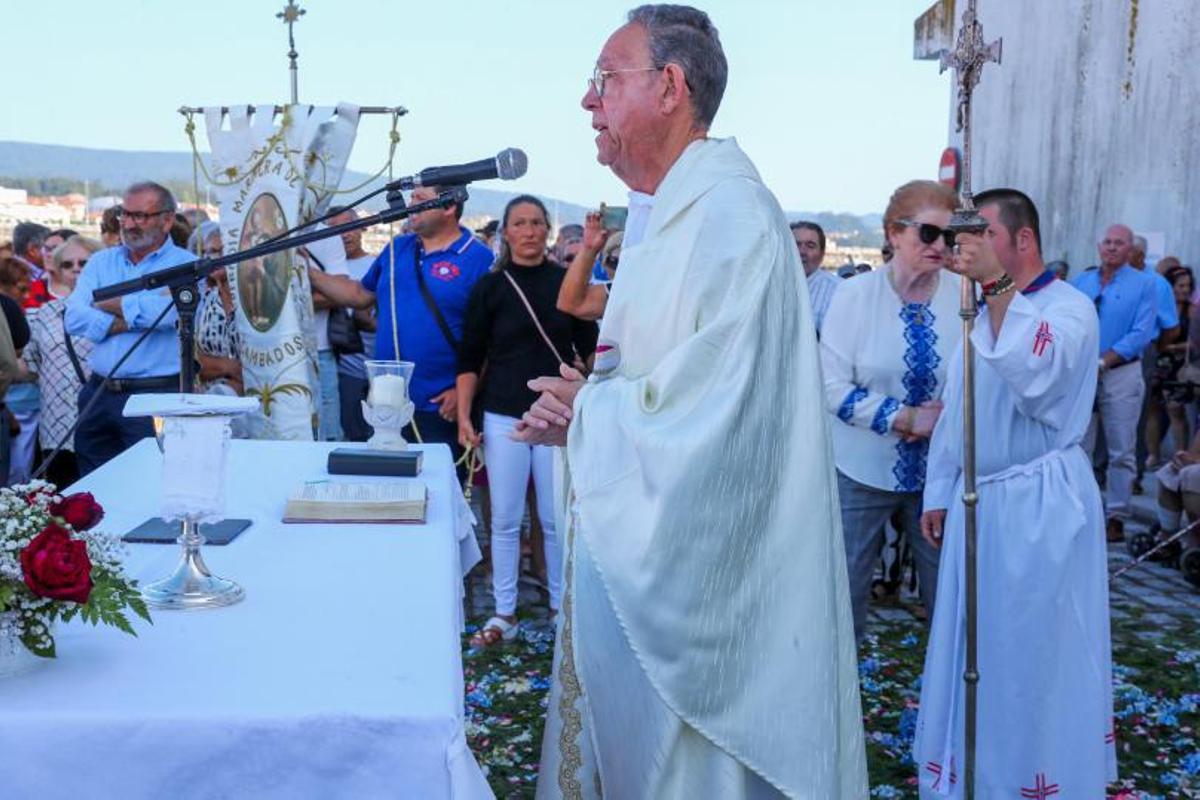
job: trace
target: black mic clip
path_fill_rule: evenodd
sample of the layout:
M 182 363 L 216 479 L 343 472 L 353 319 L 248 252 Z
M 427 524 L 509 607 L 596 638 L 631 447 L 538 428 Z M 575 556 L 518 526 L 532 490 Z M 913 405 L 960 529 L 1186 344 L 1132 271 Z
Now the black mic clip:
M 444 209 L 456 205 L 463 205 L 469 198 L 469 194 L 465 185 L 446 186 L 438 195 L 438 196 L 429 202 L 437 207 Z

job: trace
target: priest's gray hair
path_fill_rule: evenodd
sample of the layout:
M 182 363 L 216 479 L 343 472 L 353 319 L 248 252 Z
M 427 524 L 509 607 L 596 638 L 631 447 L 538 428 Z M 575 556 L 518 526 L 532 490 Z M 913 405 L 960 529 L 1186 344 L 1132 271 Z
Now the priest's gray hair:
M 651 57 L 656 68 L 661 69 L 671 62 L 681 67 L 692 98 L 695 120 L 706 129 L 710 126 L 720 105 L 727 82 L 728 64 L 719 39 L 717 30 L 706 13 L 688 6 L 665 4 L 641 5 L 628 13 L 628 22 L 643 26 L 648 34 Z

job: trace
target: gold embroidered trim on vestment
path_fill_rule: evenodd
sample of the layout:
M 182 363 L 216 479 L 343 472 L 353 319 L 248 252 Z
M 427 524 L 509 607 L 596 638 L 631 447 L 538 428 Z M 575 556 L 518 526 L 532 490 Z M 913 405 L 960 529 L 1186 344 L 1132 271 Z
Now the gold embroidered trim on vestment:
M 558 775 L 559 788 L 565 800 L 582 800 L 582 791 L 578 776 L 582 761 L 578 739 L 582 731 L 581 713 L 577 705 L 581 697 L 581 687 L 575 670 L 573 648 L 573 585 L 574 541 L 578 520 L 576 514 L 572 511 L 566 537 L 567 557 L 565 568 L 565 583 L 560 612 L 563 616 L 560 634 L 561 656 L 558 678 L 562 689 L 559 702 L 559 710 L 562 722 L 559 740 L 561 760 Z

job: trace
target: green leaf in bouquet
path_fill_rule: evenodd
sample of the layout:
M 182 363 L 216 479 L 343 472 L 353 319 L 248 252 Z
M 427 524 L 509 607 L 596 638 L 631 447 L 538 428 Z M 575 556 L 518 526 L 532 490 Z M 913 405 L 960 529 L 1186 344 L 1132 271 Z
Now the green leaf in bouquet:
M 110 624 L 131 635 L 136 636 L 136 633 L 126 616 L 119 611 L 114 610 L 109 620 Z
M 130 592 L 126 599 L 129 607 L 140 617 L 149 623 L 154 624 L 146 605 L 140 594 L 134 587 L 130 587 Z

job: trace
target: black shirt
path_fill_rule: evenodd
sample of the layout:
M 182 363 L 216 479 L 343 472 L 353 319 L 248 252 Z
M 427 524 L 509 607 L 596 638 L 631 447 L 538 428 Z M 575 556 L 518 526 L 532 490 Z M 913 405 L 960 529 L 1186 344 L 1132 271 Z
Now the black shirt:
M 6 295 L 0 295 L 0 305 L 8 325 L 15 350 L 20 351 L 28 344 L 31 335 L 29 326 L 20 305 L 14 300 Z
M 557 265 L 545 261 L 536 267 L 511 266 L 484 276 L 475 285 L 467 304 L 460 347 L 458 372 L 479 374 L 487 363 L 481 391 L 482 406 L 485 411 L 519 419 L 538 398 L 527 386 L 527 382 L 539 376 L 559 376 L 559 362 L 541 335 L 516 291 L 504 275 L 510 273 L 524 293 L 546 333 L 563 359 L 570 365 L 576 353 L 585 361 L 595 350 L 598 333 L 596 323 L 578 319 L 558 310 L 556 304 L 565 271 Z

